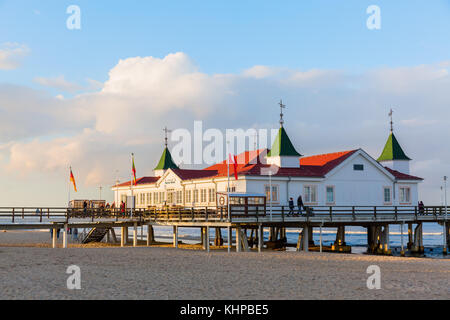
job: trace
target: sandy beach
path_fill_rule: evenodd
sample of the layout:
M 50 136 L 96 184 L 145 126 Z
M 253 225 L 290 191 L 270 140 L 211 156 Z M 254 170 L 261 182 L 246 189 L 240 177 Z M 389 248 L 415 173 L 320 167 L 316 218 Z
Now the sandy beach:
M 400 299 L 450 299 L 450 264 L 448 260 L 373 256 L 365 255 L 266 251 L 260 254 L 254 252 L 229 254 L 223 250 L 213 250 L 209 253 L 203 251 L 177 249 L 166 247 L 99 247 L 93 244 L 87 247 L 77 246 L 66 249 L 56 249 L 48 248 L 50 241 L 48 232 L 0 232 L 0 277 L 2 285 L 0 299 L 200 299 Z M 66 284 L 67 279 L 66 268 L 74 264 L 81 268 L 81 290 L 68 290 Z M 369 290 L 365 284 L 369 275 L 366 271 L 369 265 L 378 265 L 381 270 L 381 290 Z

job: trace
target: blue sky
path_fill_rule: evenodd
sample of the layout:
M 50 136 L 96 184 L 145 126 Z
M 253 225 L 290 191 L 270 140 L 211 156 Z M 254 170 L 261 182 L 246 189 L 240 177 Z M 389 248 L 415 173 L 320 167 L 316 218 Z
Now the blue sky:
M 282 98 L 288 106 L 286 113 L 286 126 L 292 139 L 302 154 L 307 155 L 345 150 L 361 147 L 375 157 L 379 155 L 388 135 L 388 110 L 394 106 L 397 136 L 408 155 L 413 159 L 413 173 L 426 178 L 421 188 L 426 202 L 439 204 L 441 179 L 444 174 L 450 175 L 450 151 L 443 147 L 450 133 L 450 93 L 450 1 L 377 0 L 253 1 L 104 1 L 96 0 L 76 1 L 48 0 L 44 1 L 0 0 L 0 177 L 0 192 L 8 201 L 5 205 L 37 204 L 46 205 L 64 205 L 67 198 L 67 168 L 69 163 L 73 166 L 79 185 L 79 197 L 95 198 L 98 185 L 111 186 L 118 174 L 122 180 L 129 177 L 129 153 L 135 152 L 138 175 L 149 175 L 160 155 L 163 126 L 192 129 L 193 120 L 205 120 L 205 127 L 228 128 L 275 128 L 278 120 L 277 102 Z M 375 4 L 381 8 L 381 30 L 368 30 L 366 8 Z M 81 10 L 81 30 L 67 30 L 68 5 L 78 5 Z M 103 193 L 112 198 L 106 186 Z
M 26 43 L 32 53 L 20 70 L 0 74 L 0 80 L 34 86 L 32 79 L 37 76 L 55 76 L 63 73 L 69 81 L 83 81 L 87 78 L 103 81 L 107 79 L 107 73 L 120 59 L 137 56 L 150 56 L 163 57 L 169 53 L 181 51 L 189 55 L 199 66 L 202 71 L 208 73 L 234 73 L 255 65 L 264 65 L 302 69 L 319 68 L 352 70 L 356 72 L 376 66 L 406 66 L 437 62 L 446 59 L 450 48 L 448 33 L 450 29 L 450 1 L 306 1 L 98 1 L 0 1 L 0 38 L 2 42 Z M 366 28 L 366 8 L 372 4 L 380 5 L 382 17 L 382 30 L 371 31 Z M 72 4 L 80 5 L 82 16 L 82 30 L 69 31 L 65 26 L 67 17 L 66 8 Z

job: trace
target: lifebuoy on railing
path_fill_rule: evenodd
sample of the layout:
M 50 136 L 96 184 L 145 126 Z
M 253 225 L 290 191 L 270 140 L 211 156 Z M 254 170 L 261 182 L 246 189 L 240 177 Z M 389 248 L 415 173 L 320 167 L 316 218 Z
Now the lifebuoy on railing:
M 222 195 L 219 199 L 219 204 L 221 205 L 225 205 L 225 197 L 223 196 Z

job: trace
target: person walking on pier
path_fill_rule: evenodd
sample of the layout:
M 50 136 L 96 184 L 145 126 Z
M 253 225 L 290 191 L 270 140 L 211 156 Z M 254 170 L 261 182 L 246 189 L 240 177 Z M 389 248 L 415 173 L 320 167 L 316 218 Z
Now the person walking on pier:
M 290 208 L 288 215 L 288 216 L 293 215 L 294 215 L 294 201 L 292 197 L 291 197 L 289 201 L 289 210 Z
M 419 214 L 422 215 L 424 214 L 424 204 L 421 200 L 418 204 Z
M 84 201 L 83 204 L 83 213 L 86 214 L 87 214 L 87 206 L 88 206 L 86 201 Z
M 302 197 L 300 194 L 297 200 L 298 211 L 298 215 L 301 215 L 302 213 L 302 208 L 304 208 L 304 204 L 302 198 Z
M 124 215 L 125 215 L 125 203 L 122 201 L 120 205 L 121 214 Z

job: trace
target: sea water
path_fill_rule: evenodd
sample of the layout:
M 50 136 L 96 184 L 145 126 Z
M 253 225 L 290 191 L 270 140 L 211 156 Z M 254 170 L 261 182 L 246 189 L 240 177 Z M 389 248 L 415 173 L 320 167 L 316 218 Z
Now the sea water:
M 425 249 L 424 254 L 418 255 L 413 255 L 416 257 L 441 258 L 449 259 L 450 255 L 443 255 L 443 227 L 436 223 L 423 223 L 423 242 Z M 357 254 L 364 254 L 367 249 L 367 232 L 366 228 L 353 226 L 346 226 L 345 238 L 346 244 L 352 247 L 352 253 Z M 390 247 L 394 256 L 400 256 L 401 244 L 401 225 L 390 225 L 389 240 Z M 200 228 L 179 228 L 178 238 L 185 243 L 200 243 Z M 155 240 L 163 242 L 172 242 L 173 236 L 173 227 L 154 226 Z M 337 228 L 322 228 L 322 242 L 324 246 L 331 246 L 334 242 L 336 238 Z M 301 229 L 291 228 L 285 230 L 288 243 L 296 244 L 298 239 L 298 235 Z M 408 234 L 407 223 L 403 227 L 403 243 L 407 256 L 413 256 L 406 251 L 406 247 L 408 240 Z M 313 238 L 316 244 L 319 245 L 320 234 L 320 230 L 317 226 L 313 232 Z M 264 239 L 267 240 L 269 235 L 269 229 L 265 227 L 264 234 Z M 210 228 L 210 238 L 214 240 L 214 228 Z M 226 244 L 226 231 L 222 228 L 222 236 Z M 146 231 L 144 231 L 144 236 L 146 235 Z

